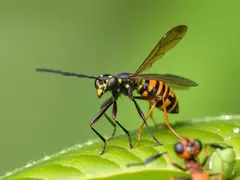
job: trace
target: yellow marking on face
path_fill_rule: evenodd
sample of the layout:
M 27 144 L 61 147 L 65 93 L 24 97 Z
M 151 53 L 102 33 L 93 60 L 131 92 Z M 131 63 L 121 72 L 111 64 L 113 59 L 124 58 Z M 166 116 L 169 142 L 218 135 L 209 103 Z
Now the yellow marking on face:
M 97 89 L 97 94 L 98 96 L 101 95 L 102 91 L 103 93 L 102 89 Z
M 106 83 L 110 82 L 108 81 L 110 80 L 106 80 Z
M 106 84 L 105 84 L 100 85 L 99 83 L 99 89 L 106 89 Z
M 109 76 L 107 77 L 112 78 L 114 76 Z
M 129 84 L 126 84 L 125 87 L 126 88 L 128 89 L 129 88 Z
M 118 81 L 121 85 L 122 82 L 122 79 L 118 79 Z

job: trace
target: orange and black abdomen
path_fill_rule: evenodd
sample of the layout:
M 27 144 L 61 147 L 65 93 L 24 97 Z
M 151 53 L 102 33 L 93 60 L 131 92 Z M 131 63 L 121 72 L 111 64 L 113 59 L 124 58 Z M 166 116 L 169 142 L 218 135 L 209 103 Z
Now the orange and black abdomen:
M 172 90 L 168 85 L 161 81 L 151 80 L 143 80 L 139 86 L 138 89 L 138 93 L 143 96 L 160 96 L 164 98 L 166 109 L 168 113 L 179 113 L 179 105 L 176 96 Z M 163 100 L 162 102 L 161 100 L 156 103 L 156 107 L 157 107 L 162 110 L 163 110 Z M 155 101 L 156 100 L 151 100 L 150 102 L 152 105 Z

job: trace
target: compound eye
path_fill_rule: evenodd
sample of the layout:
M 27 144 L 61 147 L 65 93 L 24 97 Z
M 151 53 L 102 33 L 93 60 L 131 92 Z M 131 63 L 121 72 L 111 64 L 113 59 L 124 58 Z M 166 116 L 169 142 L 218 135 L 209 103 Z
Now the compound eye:
M 112 88 L 116 87 L 117 83 L 117 81 L 118 81 L 116 77 L 112 77 L 109 81 L 107 87 L 108 85 L 108 89 L 112 89 Z
M 177 142 L 174 147 L 175 152 L 178 154 L 182 154 L 184 151 L 184 146 L 181 142 Z
M 194 142 L 194 144 L 197 150 L 200 151 L 201 151 L 202 147 L 202 146 L 201 142 L 197 139 L 195 139 Z

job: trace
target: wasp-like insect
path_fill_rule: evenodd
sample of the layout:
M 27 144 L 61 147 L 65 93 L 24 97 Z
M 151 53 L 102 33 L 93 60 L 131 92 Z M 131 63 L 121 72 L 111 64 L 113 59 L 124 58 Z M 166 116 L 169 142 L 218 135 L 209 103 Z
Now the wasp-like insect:
M 171 88 L 167 84 L 169 83 L 184 88 L 192 87 L 198 85 L 196 83 L 188 79 L 179 76 L 168 74 L 140 74 L 144 71 L 151 67 L 153 63 L 159 59 L 168 51 L 174 47 L 183 38 L 187 31 L 187 25 L 180 25 L 175 27 L 170 30 L 164 35 L 145 60 L 136 71 L 135 73 L 131 73 L 125 72 L 114 75 L 108 74 L 101 75 L 97 77 L 74 73 L 48 69 L 42 68 L 38 68 L 37 71 L 42 72 L 48 72 L 61 74 L 65 76 L 74 76 L 78 77 L 83 78 L 95 79 L 95 86 L 97 93 L 98 99 L 109 90 L 113 95 L 103 103 L 101 107 L 101 111 L 90 121 L 90 127 L 101 139 L 105 143 L 101 154 L 105 153 L 106 147 L 106 141 L 104 137 L 97 131 L 92 127 L 94 123 L 98 120 L 104 115 L 114 127 L 114 132 L 112 136 L 113 138 L 116 128 L 116 124 L 119 125 L 128 136 L 130 148 L 133 148 L 130 135 L 128 131 L 116 120 L 117 110 L 117 100 L 121 94 L 128 96 L 131 101 L 133 101 L 138 112 L 143 121 L 143 123 L 139 129 L 138 134 L 138 147 L 140 144 L 140 137 L 142 130 L 143 126 L 145 125 L 155 141 L 156 141 L 158 145 L 162 145 L 156 138 L 153 134 L 150 128 L 146 122 L 149 116 L 151 117 L 152 113 L 153 107 L 156 107 L 163 110 L 163 99 L 164 99 L 166 108 L 168 113 L 179 113 L 179 108 L 178 101 L 174 93 Z M 135 99 L 146 100 L 150 102 L 150 107 L 148 115 L 145 117 L 142 111 L 137 103 Z M 108 117 L 105 113 L 110 106 L 113 106 L 112 113 L 113 122 L 109 116 Z M 177 137 L 181 138 L 173 129 L 165 117 L 165 123 L 170 129 Z M 135 89 L 140 96 L 134 96 L 133 92 Z

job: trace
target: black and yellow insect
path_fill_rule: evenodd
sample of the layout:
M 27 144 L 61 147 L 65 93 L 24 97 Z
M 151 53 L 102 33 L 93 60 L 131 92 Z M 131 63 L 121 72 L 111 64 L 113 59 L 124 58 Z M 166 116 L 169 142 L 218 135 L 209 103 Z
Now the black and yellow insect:
M 104 146 L 101 154 L 105 153 L 106 147 L 106 142 L 105 138 L 92 127 L 94 123 L 98 120 L 104 115 L 114 127 L 114 133 L 116 128 L 116 124 L 119 125 L 128 136 L 130 148 L 132 148 L 132 144 L 130 135 L 128 131 L 116 120 L 117 110 L 117 100 L 120 95 L 128 96 L 131 101 L 133 101 L 138 112 L 143 121 L 143 123 L 139 129 L 138 134 L 138 147 L 140 144 L 140 137 L 142 129 L 145 124 L 152 136 L 157 143 L 157 144 L 162 145 L 155 137 L 146 122 L 149 116 L 151 116 L 153 108 L 156 107 L 163 110 L 163 103 L 162 99 L 164 99 L 165 106 L 168 113 L 179 113 L 179 108 L 178 101 L 172 89 L 167 85 L 169 84 L 176 85 L 182 88 L 186 88 L 198 85 L 196 83 L 188 79 L 179 76 L 168 74 L 140 74 L 144 71 L 151 67 L 153 63 L 159 59 L 168 51 L 174 47 L 183 38 L 187 31 L 187 25 L 180 25 L 173 28 L 166 33 L 154 48 L 145 60 L 136 71 L 135 73 L 131 73 L 125 72 L 114 75 L 108 74 L 101 75 L 97 77 L 74 73 L 48 69 L 42 68 L 38 68 L 37 71 L 42 72 L 48 72 L 61 74 L 67 76 L 74 76 L 82 78 L 86 78 L 95 79 L 95 86 L 97 93 L 98 98 L 101 98 L 103 94 L 109 91 L 111 92 L 112 96 L 103 103 L 101 107 L 101 111 L 90 121 L 90 128 L 101 138 L 104 143 Z M 145 100 L 150 101 L 150 109 L 148 115 L 145 117 L 142 111 L 136 101 L 136 99 Z M 105 113 L 110 106 L 113 106 L 112 113 L 113 122 Z M 167 118 L 168 117 L 164 117 L 165 123 L 177 137 L 181 138 L 173 129 L 170 125 Z M 135 89 L 140 96 L 134 96 L 133 92 Z

